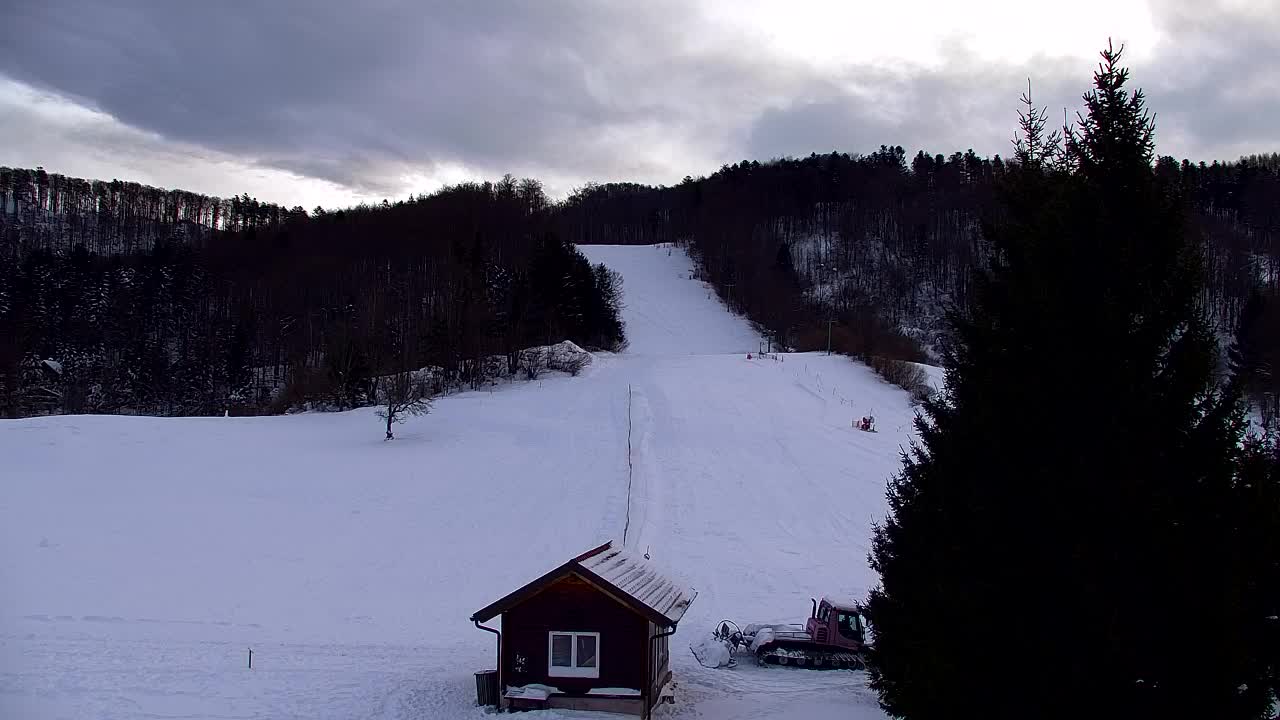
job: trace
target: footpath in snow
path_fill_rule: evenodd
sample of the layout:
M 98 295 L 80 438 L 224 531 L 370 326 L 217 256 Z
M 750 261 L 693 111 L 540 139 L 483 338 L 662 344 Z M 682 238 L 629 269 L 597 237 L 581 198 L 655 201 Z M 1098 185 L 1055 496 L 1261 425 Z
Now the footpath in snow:
M 475 718 L 473 671 L 493 666 L 493 638 L 471 627 L 469 614 L 567 558 L 627 531 L 627 545 L 644 550 L 692 581 L 699 593 L 672 643 L 678 704 L 661 709 L 667 716 L 709 718 L 882 717 L 860 674 L 753 667 L 707 671 L 686 649 L 720 620 L 801 621 L 813 595 L 860 596 L 875 579 L 866 562 L 871 523 L 884 513 L 883 487 L 911 433 L 907 395 L 847 359 L 811 354 L 747 360 L 760 343 L 745 321 L 726 312 L 679 250 L 648 246 L 586 246 L 585 254 L 623 273 L 629 348 L 624 354 L 600 356 L 580 378 L 554 377 L 442 398 L 429 416 L 413 419 L 386 444 L 373 409 L 282 417 L 173 419 L 79 416 L 0 421 L 0 455 L 6 459 L 0 499 L 0 718 Z M 875 412 L 881 432 L 855 432 L 851 419 Z

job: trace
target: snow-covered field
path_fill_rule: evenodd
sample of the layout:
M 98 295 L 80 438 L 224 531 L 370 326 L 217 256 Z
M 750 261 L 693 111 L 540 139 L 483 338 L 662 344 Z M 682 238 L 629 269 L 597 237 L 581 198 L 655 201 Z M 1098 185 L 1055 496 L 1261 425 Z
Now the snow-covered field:
M 659 711 L 672 718 L 882 717 L 861 674 L 754 667 L 707 671 L 686 649 L 725 616 L 740 621 L 800 621 L 814 595 L 858 596 L 875 580 L 866 562 L 871 523 L 883 512 L 883 490 L 911 433 L 907 395 L 844 358 L 807 354 L 747 360 L 759 342 L 745 322 L 727 313 L 691 272 L 687 257 L 663 247 L 589 247 L 583 252 L 623 273 L 630 347 L 625 354 L 600 356 L 579 378 L 555 377 L 443 398 L 429 416 L 410 420 L 388 444 L 372 410 L 248 419 L 171 419 L 79 416 L 0 422 L 0 718 L 448 718 L 484 716 L 474 704 L 474 671 L 493 666 L 493 639 L 467 622 L 471 612 L 604 539 L 621 537 L 631 515 L 626 541 L 691 580 L 699 593 L 672 643 L 678 702 Z M 872 410 L 880 422 L 878 434 L 856 432 L 850 422 Z M 627 435 L 629 413 L 635 469 L 628 503 Z

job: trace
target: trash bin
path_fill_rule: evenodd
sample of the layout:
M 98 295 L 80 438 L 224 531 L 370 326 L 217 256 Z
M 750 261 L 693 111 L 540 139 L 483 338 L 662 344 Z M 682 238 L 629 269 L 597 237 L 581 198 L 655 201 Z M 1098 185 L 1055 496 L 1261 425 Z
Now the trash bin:
M 498 670 L 489 670 L 475 672 L 478 706 L 499 706 L 499 693 Z

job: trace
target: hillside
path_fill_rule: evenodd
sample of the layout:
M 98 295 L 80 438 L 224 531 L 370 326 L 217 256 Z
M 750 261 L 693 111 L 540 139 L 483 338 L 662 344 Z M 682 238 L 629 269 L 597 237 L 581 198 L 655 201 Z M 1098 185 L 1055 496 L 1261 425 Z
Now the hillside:
M 385 378 L 431 365 L 436 389 L 481 385 L 527 372 L 520 351 L 566 339 L 591 349 L 615 349 L 623 338 L 610 276 L 548 230 L 548 201 L 537 182 L 464 183 L 404 202 L 309 215 L 300 212 L 232 222 L 247 205 L 123 184 L 110 202 L 71 191 L 88 188 L 55 174 L 38 213 L 24 201 L 11 217 L 0 212 L 0 337 L 0 417 L 72 414 L 179 416 L 263 415 L 301 409 L 346 409 L 370 405 L 386 388 Z M 199 242 L 185 237 L 179 217 L 214 218 Z M 100 220 L 101 234 L 76 225 L 88 216 Z M 41 225 L 31 218 L 51 214 L 56 223 Z
M 984 243 L 984 224 L 999 223 L 999 195 L 1009 162 L 967 153 L 906 155 L 903 148 L 884 146 L 869 155 L 830 154 L 737 163 L 669 187 L 589 183 L 562 202 L 552 202 L 536 179 L 465 183 L 408 200 L 339 210 L 285 208 L 244 196 L 226 199 L 123 182 L 91 181 L 22 168 L 0 168 L 0 333 L 18 341 L 0 345 L 0 416 L 76 413 L 203 415 L 275 413 L 290 407 L 351 407 L 369 403 L 372 378 L 405 366 L 440 365 L 451 383 L 480 385 L 490 377 L 484 358 L 567 337 L 585 346 L 614 347 L 610 319 L 577 313 L 584 277 L 563 284 L 559 269 L 538 273 L 535 257 L 550 235 L 572 243 L 681 243 L 698 259 L 698 273 L 727 305 L 749 317 L 776 343 L 798 350 L 834 348 L 855 357 L 938 360 L 951 340 L 945 311 L 966 305 Z M 1260 336 L 1247 372 L 1249 399 L 1273 418 L 1280 410 L 1277 374 L 1257 370 L 1280 353 L 1271 330 L 1280 307 L 1280 174 L 1272 155 L 1210 164 L 1160 157 L 1154 171 L 1183 200 L 1191 229 L 1203 242 L 1207 287 L 1205 308 L 1222 339 L 1241 333 Z M 429 338 L 430 352 L 401 343 L 402 334 Z M 43 360 L 57 360 L 64 372 L 49 379 Z
M 699 258 L 703 277 L 715 287 L 718 295 L 789 347 L 802 350 L 827 348 L 829 320 L 833 319 L 832 346 L 850 355 L 920 360 L 928 354 L 937 359 L 951 340 L 945 311 L 967 305 L 984 250 L 987 226 L 1001 223 L 1001 193 L 1011 166 L 1007 160 L 968 153 L 906 155 L 902 147 L 883 147 L 868 155 L 835 153 L 731 164 L 705 178 L 690 178 L 670 188 L 625 184 L 587 185 L 564 202 L 556 216 L 561 235 L 575 242 L 681 242 Z M 1242 158 L 1239 162 L 1207 164 L 1162 157 L 1153 169 L 1165 188 L 1182 199 L 1189 231 L 1202 242 L 1206 283 L 1205 311 L 1223 338 L 1235 335 L 1244 309 L 1257 291 L 1270 314 L 1280 302 L 1280 237 L 1280 173 L 1267 158 Z M 1273 377 L 1254 375 L 1268 390 L 1251 393 L 1255 402 L 1280 391 Z M 1274 326 L 1255 321 L 1251 327 L 1262 334 Z
M 787 621 L 803 618 L 814 594 L 860 595 L 875 578 L 865 562 L 870 525 L 882 511 L 884 483 L 911 437 L 907 395 L 847 359 L 806 353 L 747 360 L 759 342 L 743 320 L 726 312 L 681 251 L 652 246 L 589 246 L 586 256 L 621 273 L 630 347 L 619 355 L 603 354 L 580 376 L 501 384 L 440 399 L 429 416 L 413 419 L 387 444 L 372 409 L 258 418 L 166 418 L 67 416 L 0 421 L 0 456 L 6 458 L 0 525 L 0 716 L 35 718 L 235 717 L 240 718 L 480 718 L 471 673 L 493 665 L 493 640 L 466 621 L 473 611 L 603 539 L 620 537 L 691 580 L 699 593 L 672 644 L 678 704 L 663 711 L 679 718 L 881 717 L 859 674 L 754 668 L 712 671 L 698 667 L 686 648 L 721 619 Z M 850 419 L 870 411 L 879 417 L 881 433 L 853 432 Z M 634 469 L 628 501 L 627 428 L 631 426 Z

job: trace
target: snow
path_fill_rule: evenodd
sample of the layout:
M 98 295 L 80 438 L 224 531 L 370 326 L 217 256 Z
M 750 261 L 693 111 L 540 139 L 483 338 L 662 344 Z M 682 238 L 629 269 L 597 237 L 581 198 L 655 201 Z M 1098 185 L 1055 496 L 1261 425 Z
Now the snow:
M 726 642 L 707 632 L 703 638 L 692 643 L 689 648 L 700 664 L 709 668 L 719 668 L 729 666 L 733 660 L 732 651 Z
M 746 625 L 743 629 L 743 634 L 749 641 L 748 649 L 754 653 L 761 647 L 772 642 L 780 635 L 785 639 L 811 639 L 804 625 L 796 623 L 772 624 L 753 624 Z
M 926 375 L 928 385 L 936 391 L 941 392 L 945 387 L 945 371 L 943 368 L 919 363 L 911 363 L 922 369 Z
M 594 688 L 588 691 L 587 695 L 631 696 L 638 697 L 641 695 L 641 691 L 637 689 L 613 687 L 606 687 L 602 688 Z
M 911 436 L 909 397 L 859 364 L 815 353 L 746 360 L 758 345 L 748 322 L 727 312 L 705 285 L 690 279 L 691 263 L 677 248 L 587 246 L 583 252 L 623 273 L 630 348 L 624 354 L 600 354 L 578 377 L 558 376 L 443 397 L 428 416 L 410 419 L 388 444 L 373 409 L 259 418 L 48 417 L 0 421 L 0 456 L 5 458 L 0 495 L 0 718 L 480 718 L 473 672 L 494 666 L 495 637 L 471 626 L 470 613 L 519 587 L 532 576 L 626 531 L 625 547 L 688 578 L 699 591 L 670 643 L 676 703 L 658 710 L 660 718 L 883 718 L 863 673 L 806 671 L 739 663 L 735 668 L 703 669 L 688 650 L 725 618 L 788 624 L 808 617 L 811 596 L 861 597 L 876 578 L 865 562 L 872 523 L 884 513 L 884 488 Z M 880 432 L 857 433 L 850 421 L 872 408 Z M 557 710 L 538 717 L 591 717 Z
M 537 700 L 545 700 L 554 694 L 563 694 L 561 690 L 555 687 L 536 683 L 523 686 L 507 686 L 503 697 Z
M 761 646 L 774 641 L 775 635 L 774 627 L 769 626 L 759 627 L 754 633 L 754 636 L 750 644 L 749 648 L 752 653 L 756 652 Z M 749 634 L 752 631 L 748 629 Z
M 745 320 L 730 316 L 709 284 L 693 280 L 694 267 L 692 261 L 678 248 L 659 246 L 580 246 L 583 252 L 593 264 L 603 263 L 623 274 L 624 314 L 630 354 L 659 355 L 715 354 L 756 352 L 760 346 L 760 339 Z

